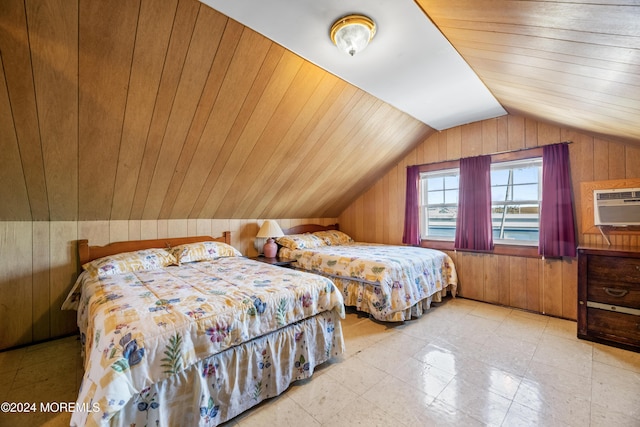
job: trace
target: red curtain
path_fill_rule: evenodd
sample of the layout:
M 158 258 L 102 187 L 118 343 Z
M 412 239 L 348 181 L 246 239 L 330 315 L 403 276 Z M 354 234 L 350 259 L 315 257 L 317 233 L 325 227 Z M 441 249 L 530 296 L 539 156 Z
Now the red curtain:
M 576 257 L 576 245 L 575 228 L 571 189 L 568 144 L 556 144 L 543 147 L 542 205 L 540 217 L 539 254 L 548 257 Z
M 405 217 L 403 237 L 402 241 L 403 243 L 416 246 L 420 244 L 419 215 L 419 166 L 408 166 L 407 171 L 406 196 L 405 207 Z
M 491 219 L 491 182 L 490 178 L 491 156 L 479 156 L 470 158 L 464 158 L 460 160 L 460 173 L 458 211 L 456 226 L 455 243 L 455 249 L 468 249 L 484 251 L 493 250 L 492 224 Z

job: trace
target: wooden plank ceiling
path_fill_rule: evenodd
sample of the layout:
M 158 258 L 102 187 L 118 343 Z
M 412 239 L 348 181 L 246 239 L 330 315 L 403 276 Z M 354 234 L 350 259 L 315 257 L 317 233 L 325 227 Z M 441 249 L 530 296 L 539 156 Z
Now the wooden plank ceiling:
M 640 144 L 640 9 L 638 0 L 618 0 L 612 1 L 534 0 L 501 1 L 489 0 L 415 0 L 463 57 L 508 112 L 584 131 L 607 138 Z
M 0 175 L 0 220 L 104 220 L 111 219 L 335 217 L 408 151 L 435 131 L 431 128 L 306 61 L 269 40 L 195 0 L 1 0 L 0 5 Z
M 0 9 L 0 220 L 100 220 L 115 219 L 334 217 L 434 130 L 195 0 L 1 0 Z M 633 144 L 640 144 L 640 8 L 634 0 L 612 2 L 437 0 L 416 0 L 509 112 Z

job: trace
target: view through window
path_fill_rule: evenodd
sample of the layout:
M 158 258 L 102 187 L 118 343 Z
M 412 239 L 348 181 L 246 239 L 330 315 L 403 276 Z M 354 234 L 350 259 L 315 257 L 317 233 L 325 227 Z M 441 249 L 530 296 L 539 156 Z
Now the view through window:
M 519 244 L 538 244 L 541 198 L 542 158 L 528 159 L 508 162 L 494 163 L 491 167 L 492 221 L 494 243 Z M 420 177 L 420 215 L 421 235 L 423 239 L 454 240 L 458 207 L 459 169 L 448 169 L 422 173 Z
M 459 173 L 459 169 L 451 169 L 447 170 L 423 173 L 420 177 L 420 211 L 421 233 L 422 238 L 431 238 L 453 240 L 455 233 L 458 205 Z

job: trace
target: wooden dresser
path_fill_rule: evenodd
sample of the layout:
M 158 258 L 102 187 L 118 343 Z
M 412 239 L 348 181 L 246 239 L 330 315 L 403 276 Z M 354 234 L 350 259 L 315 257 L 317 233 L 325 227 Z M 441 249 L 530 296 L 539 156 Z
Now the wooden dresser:
M 578 337 L 635 351 L 640 353 L 640 249 L 608 247 L 579 247 L 578 252 Z

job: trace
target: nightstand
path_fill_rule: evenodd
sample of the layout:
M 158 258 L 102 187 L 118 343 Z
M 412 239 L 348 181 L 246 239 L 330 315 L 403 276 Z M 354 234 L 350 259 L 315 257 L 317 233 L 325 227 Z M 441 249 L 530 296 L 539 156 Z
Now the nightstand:
M 294 259 L 289 259 L 278 257 L 273 258 L 269 258 L 264 256 L 258 256 L 256 257 L 251 257 L 250 259 L 269 264 L 283 267 L 288 268 L 293 268 L 293 264 L 297 261 Z

